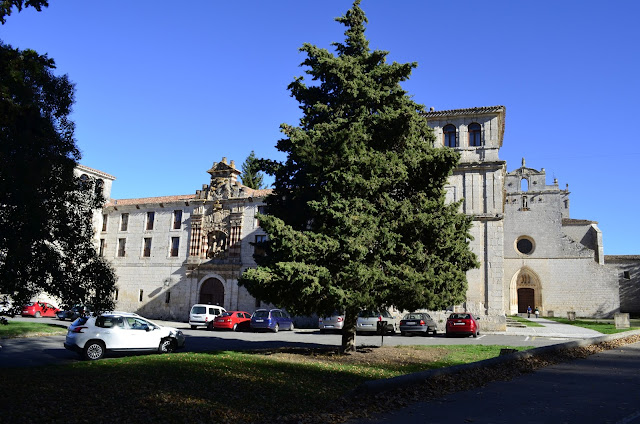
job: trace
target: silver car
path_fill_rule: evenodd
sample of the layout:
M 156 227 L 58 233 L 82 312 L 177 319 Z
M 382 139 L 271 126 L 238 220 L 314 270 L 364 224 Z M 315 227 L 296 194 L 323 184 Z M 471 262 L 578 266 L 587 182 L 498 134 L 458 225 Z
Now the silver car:
M 334 312 L 331 316 L 325 317 L 319 317 L 318 322 L 318 326 L 322 334 L 328 331 L 334 331 L 341 332 L 343 328 L 345 315 Z
M 163 353 L 168 353 L 184 346 L 185 336 L 181 331 L 171 327 L 165 327 L 148 320 L 136 314 L 130 313 L 106 313 L 96 317 L 80 317 L 69 326 L 67 335 L 64 344 L 64 348 L 77 352 L 88 360 L 97 360 L 103 358 L 108 351 L 117 352 L 139 352 L 143 351 Z
M 387 310 L 375 311 L 366 310 L 359 313 L 357 320 L 356 329 L 357 332 L 370 332 L 379 333 L 378 326 L 378 322 L 385 321 L 386 325 L 385 332 L 390 332 L 395 334 L 398 328 L 398 317 L 389 313 Z

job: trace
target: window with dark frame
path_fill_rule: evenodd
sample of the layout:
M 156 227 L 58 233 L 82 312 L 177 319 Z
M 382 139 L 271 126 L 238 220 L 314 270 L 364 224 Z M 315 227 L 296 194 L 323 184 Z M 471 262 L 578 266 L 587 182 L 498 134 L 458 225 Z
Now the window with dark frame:
M 171 251 L 170 255 L 173 257 L 177 257 L 178 256 L 179 246 L 179 237 L 172 237 L 171 240 Z
M 179 229 L 181 228 L 182 220 L 182 210 L 175 210 L 173 216 L 173 229 Z
M 628 271 L 623 271 L 623 278 L 629 280 L 631 279 L 630 274 L 630 272 Z
M 165 294 L 165 304 L 169 304 L 170 302 L 170 293 L 171 295 L 170 291 L 167 291 Z
M 122 238 L 121 238 L 119 239 L 118 240 L 118 257 L 124 257 L 126 252 L 126 239 Z
M 105 239 L 100 239 L 99 252 L 99 256 L 104 256 L 105 244 Z
M 449 147 L 453 147 L 451 148 L 457 147 L 456 137 L 456 133 L 457 131 L 455 126 L 451 124 L 447 124 L 443 129 L 444 142 L 444 146 Z
M 128 220 L 129 214 L 127 213 L 122 213 L 121 216 L 121 220 L 120 231 L 127 231 L 128 229 Z
M 108 214 L 103 214 L 102 216 L 103 220 L 102 225 L 102 230 L 103 232 L 107 231 Z
M 147 212 L 147 219 L 146 230 L 153 230 L 154 224 L 155 212 L 151 211 L 149 212 Z
M 257 213 L 259 214 L 266 215 L 266 205 L 262 205 L 257 207 Z M 260 227 L 260 223 L 259 219 L 256 218 L 256 227 Z
M 469 138 L 469 146 L 480 146 L 482 145 L 481 138 L 481 128 L 480 124 L 476 123 L 473 123 L 468 126 Z
M 254 254 L 258 256 L 265 256 L 266 252 L 264 248 L 261 244 L 267 241 L 267 236 L 265 235 L 256 235 L 255 237 Z
M 139 302 L 142 302 L 143 300 L 143 293 L 144 293 L 143 289 L 140 289 L 139 292 Z
M 144 244 L 143 253 L 143 257 L 150 257 L 151 250 L 152 238 L 144 238 Z

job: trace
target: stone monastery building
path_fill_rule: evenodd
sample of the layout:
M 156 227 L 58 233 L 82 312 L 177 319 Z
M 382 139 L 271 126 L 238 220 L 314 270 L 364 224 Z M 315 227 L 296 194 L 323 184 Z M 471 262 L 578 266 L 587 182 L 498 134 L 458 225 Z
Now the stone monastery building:
M 505 127 L 505 107 L 497 106 L 426 112 L 425 117 L 437 136 L 437 145 L 454 148 L 461 153 L 461 161 L 446 185 L 448 201 L 463 200 L 462 211 L 473 217 L 471 246 L 480 261 L 480 267 L 468 272 L 467 302 L 452 308 L 474 312 L 483 317 L 481 322 L 484 329 L 505 329 L 505 316 L 538 307 L 542 316 L 566 316 L 569 311 L 583 317 L 608 317 L 617 312 L 640 313 L 639 295 L 640 256 L 604 257 L 602 235 L 595 221 L 570 218 L 569 187 L 561 188 L 556 180 L 547 185 L 545 170 L 528 168 L 523 158 L 520 168 L 507 173 L 507 163 L 499 158 Z M 224 158 L 209 169 L 210 181 L 193 194 L 134 199 L 109 199 L 111 186 L 115 177 L 80 165 L 78 172 L 102 179 L 107 203 L 96 219 L 96 239 L 100 254 L 112 262 L 119 278 L 115 295 L 117 309 L 137 312 L 151 318 L 186 321 L 191 304 L 198 303 L 218 304 L 229 310 L 236 309 L 252 311 L 264 305 L 236 283 L 244 270 L 255 266 L 253 242 L 264 240 L 266 236 L 255 217 L 271 190 L 254 190 L 244 186 L 237 179 L 241 172 Z

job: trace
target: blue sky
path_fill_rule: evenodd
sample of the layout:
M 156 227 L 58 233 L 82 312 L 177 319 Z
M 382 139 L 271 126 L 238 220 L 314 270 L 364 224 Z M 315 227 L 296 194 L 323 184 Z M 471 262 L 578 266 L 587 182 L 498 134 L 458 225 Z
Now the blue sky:
M 11 15 L 0 29 L 0 40 L 17 48 L 31 48 L 56 60 L 58 74 L 67 74 L 77 87 L 73 117 L 83 164 L 114 175 L 113 198 L 129 198 L 193 193 L 209 180 L 207 170 L 224 156 L 240 165 L 253 149 L 260 158 L 284 159 L 275 148 L 281 123 L 298 124 L 300 110 L 285 88 L 297 76 L 302 75 L 300 46 L 306 42 L 333 50 L 329 43 L 343 40 L 344 27 L 332 20 L 350 8 L 351 1 L 319 1 L 287 0 L 230 2 L 197 0 L 185 3 L 160 0 L 114 1 L 50 0 L 50 6 L 39 13 L 30 8 Z M 640 254 L 640 230 L 635 218 L 640 207 L 635 170 L 640 160 L 639 77 L 640 1 L 534 1 L 364 0 L 361 5 L 369 20 L 367 34 L 372 48 L 390 51 L 389 61 L 419 63 L 410 80 L 403 85 L 416 101 L 437 110 L 499 105 L 507 108 L 505 139 L 500 154 L 510 171 L 520 167 L 523 156 L 529 168 L 546 168 L 548 185 L 556 178 L 562 188 L 569 184 L 572 218 L 596 220 L 603 231 L 605 254 Z

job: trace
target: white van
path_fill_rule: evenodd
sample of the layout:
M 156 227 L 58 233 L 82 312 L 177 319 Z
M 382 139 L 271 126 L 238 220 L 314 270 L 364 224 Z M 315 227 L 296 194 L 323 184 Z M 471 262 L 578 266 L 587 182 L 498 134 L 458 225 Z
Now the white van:
M 189 324 L 191 327 L 191 329 L 195 329 L 199 326 L 204 326 L 208 329 L 212 329 L 213 321 L 215 317 L 220 315 L 226 311 L 226 309 L 220 306 L 214 305 L 200 304 L 196 304 L 192 306 L 189 317 Z

